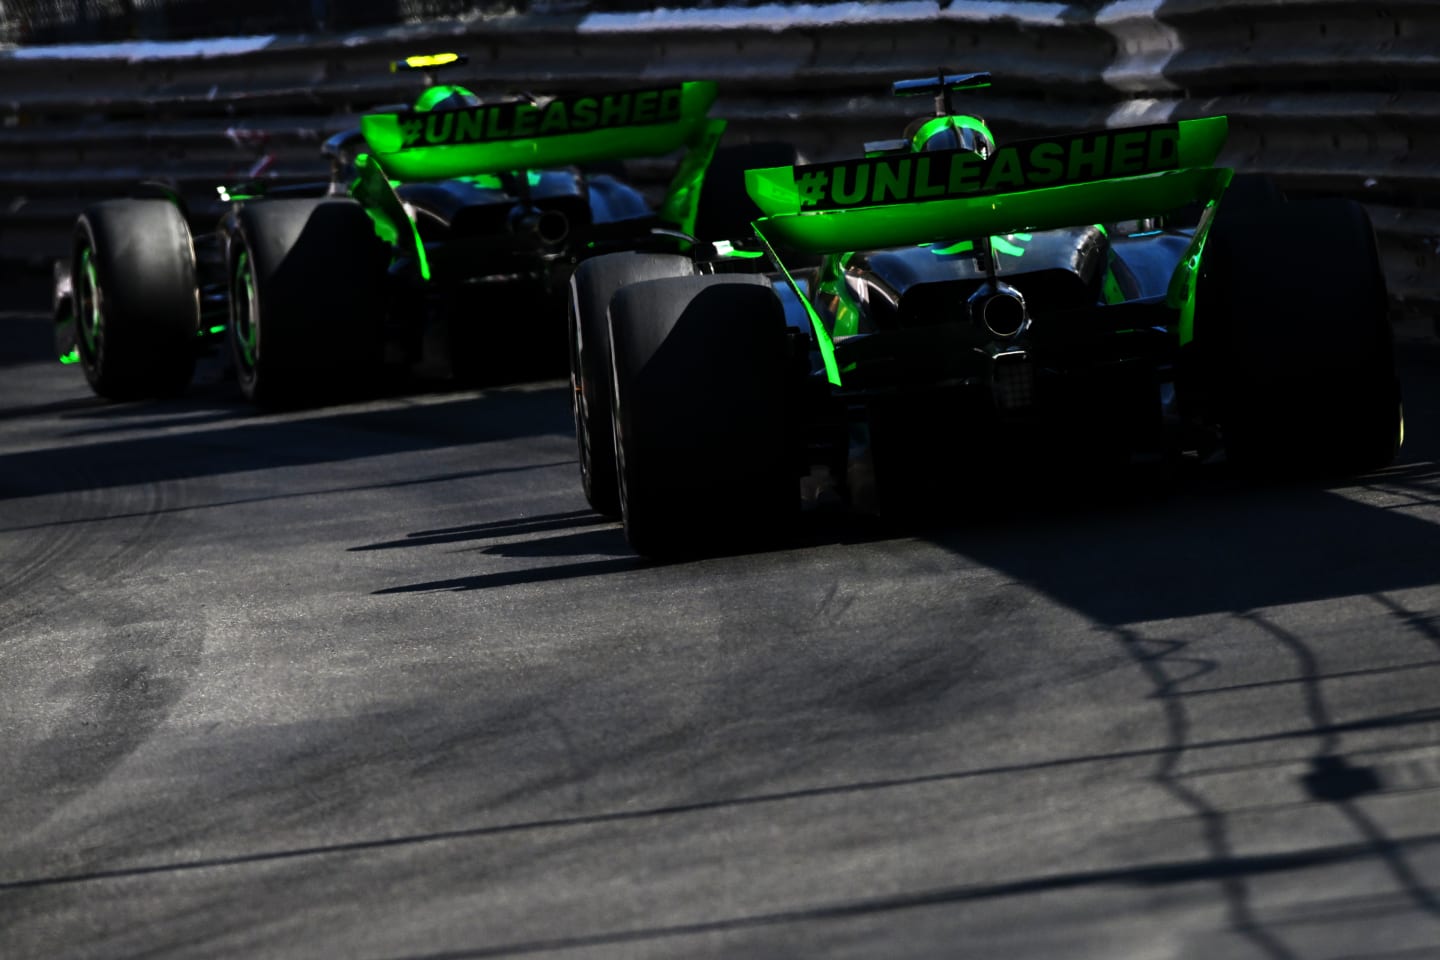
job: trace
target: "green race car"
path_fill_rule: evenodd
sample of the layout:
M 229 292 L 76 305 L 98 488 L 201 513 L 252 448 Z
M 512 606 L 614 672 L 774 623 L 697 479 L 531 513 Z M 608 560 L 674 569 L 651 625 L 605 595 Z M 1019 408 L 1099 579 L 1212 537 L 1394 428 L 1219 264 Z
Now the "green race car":
M 642 554 L 685 555 L 749 544 L 782 527 L 800 508 L 802 490 L 821 490 L 884 513 L 923 511 L 945 498 L 984 506 L 1002 501 L 1001 470 L 1024 458 L 1065 482 L 1075 472 L 1188 453 L 1265 469 L 1360 470 L 1391 462 L 1403 432 L 1384 280 L 1364 208 L 1345 200 L 1287 198 L 1269 182 L 1213 165 L 1226 137 L 1226 118 L 1216 117 L 999 144 L 982 119 L 952 109 L 952 92 L 984 90 L 988 74 L 943 74 L 894 84 L 896 95 L 933 95 L 936 108 L 908 125 L 902 138 L 869 144 L 860 159 L 751 169 L 746 175 L 749 195 L 764 213 L 744 232 L 702 254 L 621 253 L 586 261 L 572 279 L 572 375 L 582 480 L 594 509 L 623 519 L 628 540 Z
M 276 188 L 261 181 L 218 189 L 228 206 L 214 230 L 192 234 L 184 203 L 175 193 L 95 203 L 77 221 L 73 254 L 56 290 L 57 344 L 62 360 L 80 363 L 96 393 L 116 400 L 173 394 L 190 384 L 197 356 L 223 341 L 245 396 L 262 407 L 284 407 L 358 396 L 372 389 L 383 366 L 440 358 L 462 381 L 492 382 L 525 367 L 525 351 L 548 351 L 563 359 L 566 284 L 577 262 L 612 250 L 687 251 L 701 232 L 731 233 L 753 210 L 743 190 L 743 168 L 775 153 L 761 146 L 717 147 L 725 122 L 708 117 L 717 86 L 704 80 L 554 97 L 482 98 L 461 85 L 436 83 L 433 71 L 465 63 L 459 55 L 412 57 L 393 68 L 421 72 L 429 81 L 413 103 L 364 114 L 358 128 L 333 137 L 321 148 L 333 171 L 327 181 Z M 675 177 L 657 203 L 623 179 L 622 160 L 679 154 Z

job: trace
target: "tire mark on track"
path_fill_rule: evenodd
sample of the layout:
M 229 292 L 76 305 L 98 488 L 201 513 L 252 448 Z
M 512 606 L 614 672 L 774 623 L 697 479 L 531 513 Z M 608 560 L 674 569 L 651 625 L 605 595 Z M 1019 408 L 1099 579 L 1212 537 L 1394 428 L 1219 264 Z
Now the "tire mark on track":
M 0 640 L 59 604 L 66 594 L 65 576 L 72 567 L 70 561 L 80 553 L 88 538 L 83 525 L 73 524 L 54 530 L 34 530 L 0 536 L 0 544 L 4 544 L 3 578 L 0 582 Z M 80 494 L 61 494 L 60 509 L 66 513 L 86 514 L 88 505 L 85 501 L 94 496 L 87 483 Z M 77 480 L 89 480 L 90 470 L 76 470 Z M 4 543 L 18 538 L 18 543 Z
M 97 537 L 96 524 L 80 523 L 22 533 L 17 549 L 5 549 L 14 558 L 0 590 L 0 648 L 19 669 L 7 684 L 23 702 L 45 703 L 49 718 L 22 713 L 16 719 L 30 730 L 14 743 L 0 791 L 0 808 L 16 842 L 41 843 L 40 830 L 74 800 L 86 795 L 151 736 L 181 698 L 198 663 L 204 632 L 185 628 L 148 598 L 115 601 L 109 588 L 120 578 L 144 572 L 171 546 L 172 508 L 184 499 L 185 481 L 138 482 L 129 486 L 106 486 L 101 471 L 90 465 L 78 465 L 69 479 L 84 482 L 78 492 L 62 494 L 56 510 L 101 522 L 124 516 Z M 56 662 L 65 663 L 57 680 Z
M 78 493 L 61 493 L 60 511 L 87 521 L 18 532 L 19 547 L 7 547 L 5 553 L 13 558 L 0 588 L 0 639 L 16 632 L 19 627 L 69 600 L 83 589 L 107 582 L 120 573 L 145 566 L 165 540 L 160 530 L 166 514 L 183 498 L 183 481 L 143 483 L 131 488 L 104 488 L 99 471 L 83 466 L 71 473 L 82 488 Z M 97 539 L 87 522 L 102 522 L 119 517 L 136 520 L 138 528 L 110 539 Z M 86 558 L 87 547 L 95 552 Z

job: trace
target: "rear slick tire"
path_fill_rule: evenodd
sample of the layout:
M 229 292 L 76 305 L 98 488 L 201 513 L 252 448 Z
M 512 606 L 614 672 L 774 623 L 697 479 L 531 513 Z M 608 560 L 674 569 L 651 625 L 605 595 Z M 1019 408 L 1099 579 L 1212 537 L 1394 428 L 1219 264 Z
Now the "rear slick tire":
M 127 199 L 101 202 L 86 209 L 76 222 L 72 262 L 73 313 L 76 325 L 76 350 L 88 381 L 97 395 L 117 401 L 180 394 L 192 380 L 196 361 L 199 309 L 193 241 L 185 219 L 176 207 L 164 199 Z
M 679 559 L 764 546 L 787 529 L 799 509 L 799 486 L 791 442 L 788 344 L 782 306 L 764 277 L 701 276 L 650 281 L 625 287 L 615 295 L 609 315 L 613 372 L 612 410 L 621 506 L 626 538 L 638 553 L 662 559 Z
M 383 361 L 384 275 L 390 253 L 375 235 L 369 216 L 354 200 L 324 198 L 257 201 L 241 208 L 232 242 L 230 348 L 243 395 L 261 408 L 287 408 L 359 396 L 373 389 Z
M 584 493 L 592 509 L 606 517 L 619 518 L 621 514 L 611 416 L 611 371 L 609 313 L 612 296 L 623 287 L 648 280 L 693 276 L 695 267 L 689 258 L 672 254 L 649 254 L 625 252 L 605 255 L 582 262 L 571 277 L 568 311 L 568 329 L 572 414 L 575 422 L 577 454 Z
M 1228 460 L 1245 471 L 1273 474 L 1347 474 L 1372 470 L 1393 463 L 1403 435 L 1403 415 L 1388 308 L 1388 295 L 1371 224 L 1363 207 L 1353 201 L 1326 199 L 1257 204 L 1222 210 L 1206 243 L 1196 302 L 1195 343 L 1201 347 L 1213 418 L 1219 422 Z M 1342 267 L 1332 274 L 1315 262 L 1320 250 L 1326 263 Z

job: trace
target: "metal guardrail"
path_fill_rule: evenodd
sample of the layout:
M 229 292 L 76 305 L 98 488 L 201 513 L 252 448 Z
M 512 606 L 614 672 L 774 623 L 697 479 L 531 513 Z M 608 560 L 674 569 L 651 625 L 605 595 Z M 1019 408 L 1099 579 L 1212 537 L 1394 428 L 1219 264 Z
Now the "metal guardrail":
M 0 259 L 43 258 L 65 252 L 72 216 L 93 199 L 119 194 L 141 179 L 171 179 L 190 201 L 199 226 L 220 212 L 214 186 L 239 179 L 259 160 L 281 181 L 325 176 L 317 144 L 371 106 L 410 98 L 414 83 L 387 73 L 388 61 L 416 52 L 462 48 L 471 62 L 453 77 L 481 92 L 528 90 L 558 92 L 672 79 L 720 78 L 723 91 L 714 113 L 728 117 L 736 139 L 790 139 L 812 160 L 852 155 L 863 141 L 894 136 L 904 121 L 886 90 L 889 79 L 947 68 L 991 70 L 998 81 L 977 105 L 1001 137 L 1223 113 L 1231 116 L 1231 138 L 1222 162 L 1276 175 L 1288 189 L 1353 195 L 1371 207 L 1396 300 L 1409 309 L 1440 314 L 1440 50 L 1440 5 L 1426 0 L 1117 0 L 1092 6 L 1019 0 L 972 0 L 940 9 L 932 2 L 674 10 L 662 17 L 639 14 L 525 14 L 314 36 L 61 48 L 21 47 L 0 54 Z M 636 169 L 641 178 L 658 176 L 663 163 Z

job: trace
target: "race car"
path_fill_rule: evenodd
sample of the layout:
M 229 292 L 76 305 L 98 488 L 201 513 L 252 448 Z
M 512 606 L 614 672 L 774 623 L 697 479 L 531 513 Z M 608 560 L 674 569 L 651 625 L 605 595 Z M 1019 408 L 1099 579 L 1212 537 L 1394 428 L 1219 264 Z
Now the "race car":
M 1391 462 L 1404 435 L 1385 284 L 1366 211 L 1351 200 L 1289 198 L 1269 181 L 1214 166 L 1228 129 L 1222 116 L 997 144 L 986 122 L 953 108 L 953 97 L 989 87 L 988 73 L 941 73 L 894 83 L 896 95 L 932 95 L 935 110 L 910 122 L 900 139 L 867 144 L 860 159 L 749 169 L 747 190 L 763 213 L 744 235 L 692 254 L 618 253 L 584 262 L 572 277 L 572 381 L 581 476 L 592 507 L 622 520 L 629 543 L 642 555 L 681 556 L 754 545 L 795 517 L 808 490 L 883 513 L 914 513 L 946 499 L 1001 509 L 1007 496 L 999 475 L 1019 455 L 1063 485 L 1080 473 L 1157 457 L 1231 463 L 1258 470 L 1359 471 Z
M 465 63 L 459 54 L 412 56 L 391 69 L 420 72 L 426 84 L 413 104 L 377 109 L 321 147 L 333 170 L 328 181 L 276 188 L 261 180 L 218 189 L 228 207 L 214 231 L 192 235 L 183 201 L 172 191 L 150 184 L 153 195 L 97 203 L 78 217 L 71 261 L 60 272 L 56 291 L 57 347 L 62 360 L 80 363 L 96 394 L 119 400 L 181 392 L 192 380 L 197 355 L 224 340 L 246 398 L 266 408 L 343 399 L 372 389 L 383 363 L 409 364 L 439 352 L 457 377 L 474 383 L 503 378 L 523 345 L 553 350 L 558 366 L 564 365 L 564 290 L 576 262 L 611 250 L 687 250 L 698 230 L 733 231 L 747 220 L 742 168 L 767 153 L 762 144 L 716 149 L 725 123 L 708 117 L 717 86 L 704 80 L 566 96 L 483 98 L 461 85 L 436 83 L 435 70 Z M 681 154 L 668 191 L 656 205 L 618 175 L 619 160 Z

